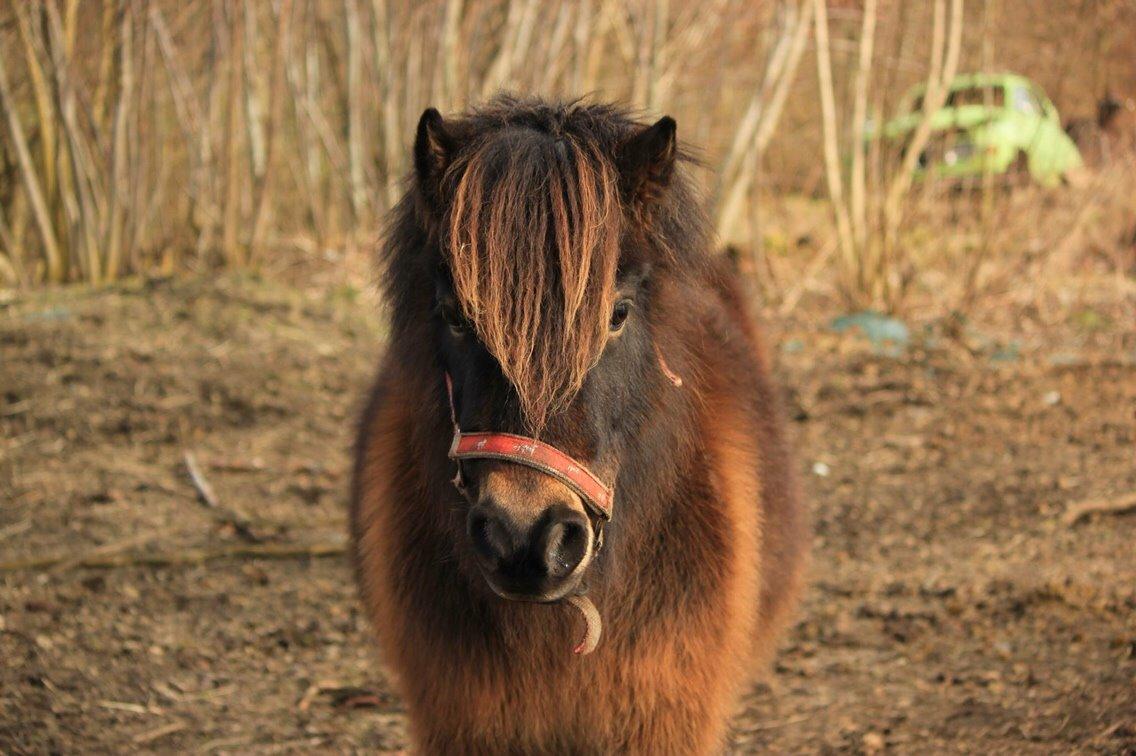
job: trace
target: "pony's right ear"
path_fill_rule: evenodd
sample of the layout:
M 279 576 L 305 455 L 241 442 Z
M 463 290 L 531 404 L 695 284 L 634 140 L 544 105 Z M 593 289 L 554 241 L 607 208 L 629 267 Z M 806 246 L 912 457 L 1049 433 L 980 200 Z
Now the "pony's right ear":
M 437 201 L 442 176 L 449 165 L 455 151 L 456 142 L 438 110 L 432 107 L 425 110 L 419 121 L 414 148 L 414 161 L 418 181 L 427 199 L 433 204 Z
M 621 144 L 617 153 L 617 165 L 621 176 L 624 194 L 632 200 L 649 201 L 661 195 L 671 181 L 677 157 L 676 122 L 668 116 L 664 116 L 655 123 L 634 133 Z

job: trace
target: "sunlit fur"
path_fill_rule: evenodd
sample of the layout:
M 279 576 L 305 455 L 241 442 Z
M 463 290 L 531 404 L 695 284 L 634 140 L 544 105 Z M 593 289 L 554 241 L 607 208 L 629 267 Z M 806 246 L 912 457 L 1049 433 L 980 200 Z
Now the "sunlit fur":
M 645 127 L 614 107 L 505 99 L 467 116 L 447 119 L 446 146 L 458 157 L 435 175 L 428 150 L 391 220 L 382 256 L 390 325 L 386 351 L 360 425 L 351 511 L 353 554 L 364 607 L 374 625 L 383 657 L 408 710 L 414 746 L 425 753 L 711 753 L 720 751 L 739 697 L 760 666 L 769 660 L 798 598 L 809 534 L 761 341 L 732 269 L 712 255 L 706 219 L 673 151 L 653 152 L 645 165 L 628 146 Z M 486 344 L 506 308 L 554 304 L 523 327 L 524 332 L 563 334 L 539 359 L 588 369 L 577 393 L 580 376 L 543 376 L 550 363 L 516 366 L 546 398 L 548 440 L 591 464 L 590 435 L 597 426 L 620 440 L 595 469 L 615 472 L 615 512 L 603 548 L 585 572 L 589 595 L 604 619 L 604 636 L 595 654 L 580 658 L 570 652 L 583 633 L 579 617 L 570 607 L 505 601 L 493 593 L 477 569 L 466 534 L 467 505 L 450 484 L 454 469 L 446 454 L 452 431 L 443 373 L 457 359 L 484 406 L 466 408 L 470 420 L 491 419 L 495 430 L 514 431 L 509 386 L 488 356 L 465 358 L 472 335 L 458 348 L 437 315 L 437 281 L 451 274 L 466 283 L 455 286 Z M 628 271 L 648 271 L 631 317 L 619 337 L 559 331 L 569 310 L 579 330 L 607 321 L 613 288 L 634 287 Z M 587 210 L 570 209 L 571 199 L 515 197 L 544 185 L 542 176 L 575 183 L 563 195 L 594 193 Z M 535 255 L 545 248 L 543 287 L 537 269 L 498 258 L 505 247 Z M 573 167 L 526 164 L 556 153 L 558 134 L 577 152 Z M 612 261 L 607 228 L 592 229 L 588 219 L 618 224 L 618 263 Z M 521 343 L 505 333 L 492 356 L 544 348 Z M 516 160 L 478 150 L 517 137 Z M 534 224 L 505 216 L 510 210 L 539 216 L 545 237 L 527 238 Z M 488 281 L 505 286 L 515 274 L 533 291 L 487 292 Z M 467 170 L 506 172 L 519 186 L 508 188 Z M 677 388 L 658 366 L 656 347 L 684 384 Z M 469 199 L 477 195 L 516 200 L 498 209 Z M 558 260 L 565 250 L 589 259 L 586 283 L 582 259 Z M 571 268 L 569 286 L 548 272 Z M 477 253 L 459 247 L 476 237 Z M 601 209 L 614 202 L 615 222 Z

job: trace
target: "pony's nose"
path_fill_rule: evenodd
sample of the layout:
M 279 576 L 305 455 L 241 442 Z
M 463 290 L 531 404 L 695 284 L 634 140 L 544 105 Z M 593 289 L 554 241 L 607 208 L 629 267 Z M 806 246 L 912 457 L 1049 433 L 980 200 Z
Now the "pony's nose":
M 521 522 L 490 499 L 483 500 L 471 509 L 468 518 L 468 530 L 473 548 L 492 585 L 498 592 L 521 598 L 548 598 L 568 578 L 585 559 L 591 547 L 592 534 L 586 516 L 564 504 L 556 504 L 543 510 L 535 520 L 528 523 Z

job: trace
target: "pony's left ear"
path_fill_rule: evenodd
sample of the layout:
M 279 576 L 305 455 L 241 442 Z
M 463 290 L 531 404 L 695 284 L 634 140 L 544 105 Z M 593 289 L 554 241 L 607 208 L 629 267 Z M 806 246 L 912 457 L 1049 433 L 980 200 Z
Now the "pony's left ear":
M 621 144 L 615 156 L 625 194 L 629 199 L 647 201 L 657 198 L 670 183 L 677 157 L 676 121 L 668 116 L 664 116 L 654 124 L 635 132 Z
M 442 176 L 449 165 L 456 149 L 456 142 L 438 110 L 431 107 L 424 111 L 419 121 L 414 148 L 414 163 L 419 184 L 426 198 L 432 203 L 437 202 Z

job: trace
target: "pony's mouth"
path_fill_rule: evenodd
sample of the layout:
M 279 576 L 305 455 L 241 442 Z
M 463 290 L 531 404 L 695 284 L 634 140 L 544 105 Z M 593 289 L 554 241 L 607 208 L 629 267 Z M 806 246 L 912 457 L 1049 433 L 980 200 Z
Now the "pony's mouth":
M 491 574 L 487 574 L 483 569 L 483 576 L 492 591 L 500 598 L 511 601 L 534 603 L 554 603 L 578 592 L 583 582 L 582 574 L 571 580 L 562 582 L 549 589 L 535 591 L 512 585 L 507 581 L 502 581 Z
M 593 556 L 591 545 L 589 544 L 586 553 L 576 566 L 564 575 L 549 574 L 515 565 L 490 565 L 479 559 L 478 564 L 481 575 L 494 594 L 505 600 L 532 603 L 555 603 L 568 597 L 585 591 L 585 577 Z

